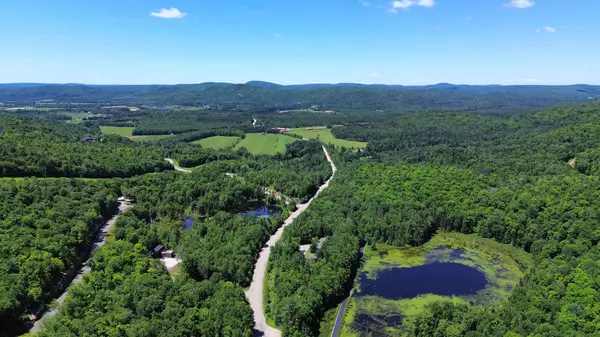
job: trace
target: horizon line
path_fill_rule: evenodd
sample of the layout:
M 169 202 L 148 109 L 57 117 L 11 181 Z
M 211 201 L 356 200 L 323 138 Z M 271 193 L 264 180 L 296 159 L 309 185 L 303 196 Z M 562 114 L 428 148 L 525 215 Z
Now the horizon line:
M 33 85 L 46 86 L 50 85 L 65 86 L 69 85 L 90 86 L 176 86 L 191 85 L 214 84 L 239 85 L 251 85 L 255 83 L 271 84 L 271 85 L 284 87 L 303 86 L 318 85 L 329 86 L 357 85 L 364 86 L 383 86 L 422 87 L 438 86 L 442 85 L 461 86 L 499 86 L 503 87 L 508 86 L 528 86 L 532 87 L 537 86 L 600 86 L 600 84 L 582 83 L 556 84 L 531 83 L 513 84 L 500 84 L 496 83 L 482 84 L 473 84 L 442 82 L 427 84 L 388 84 L 372 83 L 350 82 L 316 82 L 308 83 L 284 84 L 273 82 L 258 80 L 253 80 L 245 82 L 226 82 L 212 81 L 184 83 L 151 83 L 139 84 L 131 83 L 122 84 L 117 83 L 107 84 L 80 83 L 76 82 L 0 82 L 0 86 L 15 85 Z

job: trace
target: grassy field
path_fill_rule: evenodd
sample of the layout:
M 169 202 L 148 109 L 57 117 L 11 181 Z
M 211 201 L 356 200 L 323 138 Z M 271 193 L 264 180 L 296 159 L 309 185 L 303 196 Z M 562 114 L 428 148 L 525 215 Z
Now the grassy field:
M 315 129 L 319 127 L 308 127 L 313 130 L 305 130 L 308 128 L 294 128 L 290 133 L 301 136 L 301 137 L 311 139 L 317 139 L 326 144 L 331 143 L 336 147 L 357 148 L 355 149 L 367 147 L 367 142 L 348 141 L 350 140 L 339 139 L 335 138 L 330 129 Z
M 487 282 L 486 287 L 473 295 L 463 296 L 442 296 L 431 294 L 423 294 L 416 297 L 396 300 L 383 298 L 378 296 L 353 296 L 350 300 L 345 316 L 341 336 L 360 336 L 361 332 L 355 329 L 356 316 L 367 315 L 375 321 L 382 322 L 373 329 L 381 330 L 390 335 L 403 335 L 402 326 L 387 326 L 382 317 L 392 317 L 401 315 L 403 322 L 409 322 L 417 315 L 423 312 L 427 305 L 434 302 L 447 301 L 457 303 L 486 306 L 506 300 L 509 296 L 511 291 L 518 283 L 532 263 L 530 255 L 517 248 L 473 235 L 467 235 L 455 233 L 439 233 L 422 247 L 400 248 L 378 243 L 375 249 L 371 246 L 366 246 L 363 258 L 363 263 L 360 273 L 364 273 L 369 279 L 376 279 L 380 271 L 395 268 L 408 268 L 422 265 L 433 261 L 458 263 L 466 265 L 476 269 L 485 274 Z M 453 255 L 454 249 L 463 251 L 459 258 Z M 355 292 L 360 293 L 360 281 L 355 288 Z
M 88 117 L 102 117 L 106 115 L 102 114 L 97 114 L 79 113 L 63 113 L 63 114 L 71 117 L 72 118 L 69 122 L 69 123 L 78 124 Z
M 198 144 L 205 148 L 209 148 L 218 149 L 226 148 L 234 146 L 240 139 L 239 137 L 229 136 L 215 136 L 206 138 L 193 142 L 193 144 Z
M 129 138 L 134 141 L 141 142 L 149 142 L 167 138 L 172 136 L 170 135 L 144 135 L 142 136 L 130 136 Z
M 104 126 L 100 126 L 101 130 L 103 134 L 111 134 L 120 135 L 126 137 L 131 137 L 134 129 L 133 127 L 124 127 Z
M 278 153 L 284 153 L 286 149 L 286 145 L 297 141 L 297 139 L 290 136 L 269 134 L 265 135 L 259 134 L 246 134 L 245 138 L 238 142 L 234 149 L 234 151 L 244 146 L 251 154 L 259 154 L 274 155 Z

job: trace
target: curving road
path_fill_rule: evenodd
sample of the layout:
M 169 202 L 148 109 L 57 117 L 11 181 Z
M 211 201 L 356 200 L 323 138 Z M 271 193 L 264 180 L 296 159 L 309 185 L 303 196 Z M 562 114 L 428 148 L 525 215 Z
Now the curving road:
M 253 120 L 252 126 L 255 126 L 257 121 L 258 120 L 254 119 Z
M 176 164 L 173 159 L 169 158 L 165 158 L 165 160 L 171 164 L 174 168 L 177 171 L 186 173 L 190 173 L 193 171 L 186 169 L 182 168 L 177 165 Z
M 60 306 L 65 300 L 68 294 L 68 289 L 72 286 L 79 283 L 83 280 L 83 276 L 91 272 L 91 269 L 88 264 L 94 251 L 104 245 L 109 232 L 114 226 L 119 215 L 125 211 L 133 207 L 133 205 L 124 202 L 120 202 L 118 212 L 109 220 L 106 223 L 100 230 L 96 236 L 94 243 L 89 251 L 88 258 L 82 265 L 76 276 L 67 288 L 56 301 L 56 305 L 44 312 L 38 320 L 34 324 L 29 332 L 36 332 L 40 330 L 46 320 L 47 320 L 56 314 Z
M 254 270 L 252 282 L 249 288 L 245 293 L 246 297 L 250 303 L 252 309 L 254 313 L 255 327 L 256 332 L 266 337 L 281 337 L 281 331 L 272 327 L 267 324 L 264 312 L 263 295 L 264 280 L 266 269 L 270 254 L 270 250 L 280 239 L 286 227 L 290 225 L 294 220 L 308 208 L 313 201 L 321 192 L 327 188 L 335 175 L 337 169 L 328 152 L 323 145 L 323 150 L 326 157 L 332 168 L 332 175 L 319 189 L 313 197 L 309 201 L 304 204 L 297 205 L 297 209 L 285 220 L 283 225 L 273 234 L 267 242 L 265 247 L 261 251 Z

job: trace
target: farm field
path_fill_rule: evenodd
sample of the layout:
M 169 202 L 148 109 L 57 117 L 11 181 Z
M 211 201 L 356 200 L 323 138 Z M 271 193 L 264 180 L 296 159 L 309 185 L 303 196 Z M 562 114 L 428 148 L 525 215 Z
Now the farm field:
M 68 115 L 72 118 L 68 123 L 78 124 L 88 117 L 102 117 L 106 115 L 102 114 L 98 114 L 78 113 L 64 113 L 64 115 Z
M 133 127 L 124 127 L 104 126 L 100 126 L 101 130 L 103 134 L 111 134 L 120 135 L 126 137 L 131 137 L 134 129 Z
M 240 137 L 228 136 L 214 136 L 206 138 L 196 141 L 192 142 L 194 144 L 198 144 L 205 148 L 221 149 L 230 147 L 236 144 L 240 139 Z
M 298 135 L 304 138 L 313 139 L 317 139 L 324 143 L 328 144 L 331 143 L 336 147 L 357 148 L 355 149 L 367 147 L 367 142 L 362 142 L 339 139 L 335 138 L 330 129 L 325 129 L 321 127 L 309 127 L 307 128 L 295 128 L 290 131 L 291 135 L 292 134 Z M 306 130 L 311 129 L 313 130 Z
M 298 140 L 295 138 L 284 135 L 277 135 L 269 134 L 265 135 L 261 134 L 246 134 L 245 138 L 238 142 L 234 148 L 234 151 L 244 146 L 251 154 L 259 154 L 274 155 L 278 153 L 284 153 L 286 149 L 286 145 Z

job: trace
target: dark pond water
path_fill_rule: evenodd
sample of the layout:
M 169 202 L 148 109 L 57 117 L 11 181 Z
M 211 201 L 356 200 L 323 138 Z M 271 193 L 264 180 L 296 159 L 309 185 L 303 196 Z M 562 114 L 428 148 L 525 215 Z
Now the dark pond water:
M 485 287 L 487 283 L 485 275 L 477 269 L 459 263 L 441 262 L 436 262 L 409 268 L 394 268 L 379 272 L 376 280 L 369 279 L 364 272 L 361 276 L 360 285 L 361 290 L 359 296 L 369 295 L 378 296 L 388 299 L 404 299 L 413 298 L 423 294 L 434 294 L 444 296 L 459 295 L 470 295 L 474 294 Z
M 260 218 L 258 217 L 263 217 L 270 218 L 271 217 L 282 213 L 282 210 L 277 208 L 269 208 L 269 207 L 265 205 L 261 206 L 261 207 L 240 213 L 237 214 L 245 218 L 251 217 Z
M 189 230 L 193 227 L 194 223 L 194 219 L 190 217 L 188 217 L 185 222 L 184 225 L 184 230 Z
M 402 316 L 398 314 L 386 315 L 370 315 L 361 313 L 361 314 L 356 315 L 354 322 L 352 324 L 352 329 L 357 331 L 366 332 L 372 337 L 387 336 L 385 332 L 386 328 L 391 327 L 399 327 L 402 323 Z

